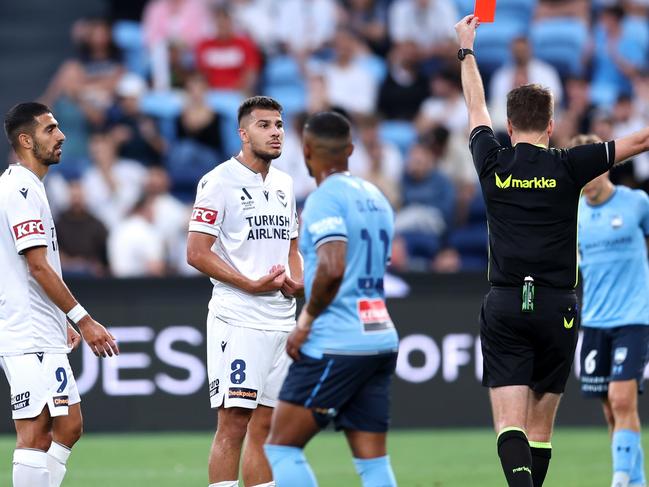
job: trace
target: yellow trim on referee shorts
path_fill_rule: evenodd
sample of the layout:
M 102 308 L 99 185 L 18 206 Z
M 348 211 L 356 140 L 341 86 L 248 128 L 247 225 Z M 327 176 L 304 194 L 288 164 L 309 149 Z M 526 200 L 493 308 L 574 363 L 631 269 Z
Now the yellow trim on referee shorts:
M 529 441 L 529 444 L 531 448 L 550 449 L 552 449 L 552 446 L 550 442 L 541 442 Z
M 526 436 L 527 436 L 525 430 L 521 429 L 523 428 L 515 427 L 505 427 L 499 432 L 497 436 L 498 438 L 503 434 L 510 431 L 517 431 L 521 432 Z

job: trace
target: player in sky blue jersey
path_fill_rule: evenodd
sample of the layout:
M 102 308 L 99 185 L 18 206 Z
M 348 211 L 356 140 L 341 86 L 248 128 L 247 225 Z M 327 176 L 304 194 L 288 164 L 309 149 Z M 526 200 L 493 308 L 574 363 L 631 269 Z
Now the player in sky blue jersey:
M 389 418 L 389 386 L 396 364 L 398 337 L 384 302 L 383 280 L 390 253 L 393 234 L 393 212 L 387 200 L 375 186 L 348 173 L 348 159 L 353 149 L 349 122 L 338 113 L 324 112 L 313 115 L 305 124 L 303 148 L 306 164 L 319 187 L 307 199 L 302 215 L 303 231 L 300 238 L 300 249 L 305 261 L 305 304 L 287 344 L 287 351 L 294 360 L 280 393 L 280 402 L 274 412 L 269 439 L 265 448 L 277 487 L 312 487 L 318 484 L 302 452 L 306 443 L 331 421 L 346 434 L 363 487 L 389 487 L 397 486 L 385 447 Z
M 583 338 L 581 352 L 581 387 L 583 395 L 602 398 L 604 412 L 612 437 L 613 476 L 612 487 L 646 486 L 640 438 L 640 422 L 637 405 L 638 391 L 642 391 L 643 372 L 649 357 L 649 266 L 647 258 L 646 238 L 649 234 L 649 198 L 644 191 L 613 185 L 606 172 L 585 186 L 579 209 L 579 241 L 580 263 L 584 286 L 582 314 Z M 594 136 L 581 136 L 576 138 L 575 145 L 600 141 Z

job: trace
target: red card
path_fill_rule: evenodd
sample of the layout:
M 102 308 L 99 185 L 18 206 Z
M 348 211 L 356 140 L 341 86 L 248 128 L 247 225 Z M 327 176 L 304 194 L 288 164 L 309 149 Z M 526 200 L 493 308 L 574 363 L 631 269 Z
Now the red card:
M 474 15 L 478 18 L 481 23 L 487 23 L 494 22 L 495 16 L 496 4 L 496 0 L 475 0 Z

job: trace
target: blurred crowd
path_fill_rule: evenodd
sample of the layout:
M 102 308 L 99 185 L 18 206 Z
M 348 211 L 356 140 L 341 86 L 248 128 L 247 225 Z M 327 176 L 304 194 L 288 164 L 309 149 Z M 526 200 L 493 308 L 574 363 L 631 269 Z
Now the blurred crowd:
M 396 236 L 392 260 L 393 269 L 445 272 L 487 269 L 487 234 L 484 205 L 468 149 L 467 116 L 461 86 L 453 24 L 474 9 L 472 0 L 111 0 L 106 17 L 77 20 L 71 32 L 78 54 L 63 62 L 40 99 L 51 105 L 67 137 L 63 161 L 46 180 L 57 222 L 64 272 L 97 276 L 157 276 L 193 273 L 185 262 L 185 234 L 196 183 L 203 174 L 239 150 L 235 109 L 244 98 L 257 93 L 276 97 L 285 108 L 286 133 L 283 155 L 272 164 L 292 174 L 299 205 L 315 187 L 304 165 L 300 147 L 301 127 L 308 113 L 332 107 L 352 119 L 355 130 L 351 172 L 372 181 L 386 194 L 396 211 Z M 551 145 L 562 148 L 578 132 L 594 132 L 604 140 L 622 136 L 649 123 L 649 1 L 499 0 L 495 24 L 481 24 L 475 49 L 486 87 L 494 127 L 507 145 L 505 103 L 507 91 L 524 83 L 539 83 L 552 89 L 555 97 L 555 134 Z M 635 187 L 649 188 L 649 156 L 642 155 L 611 174 L 616 182 Z

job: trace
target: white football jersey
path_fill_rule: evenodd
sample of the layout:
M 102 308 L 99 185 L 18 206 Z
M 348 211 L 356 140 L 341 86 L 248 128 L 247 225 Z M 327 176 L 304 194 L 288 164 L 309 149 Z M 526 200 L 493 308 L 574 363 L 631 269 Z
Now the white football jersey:
M 34 352 L 70 352 L 67 342 L 67 324 L 65 314 L 50 300 L 36 280 L 30 275 L 26 260 L 22 253 L 27 249 L 37 246 L 47 246 L 47 260 L 56 273 L 62 275 L 55 228 L 43 182 L 30 170 L 18 164 L 12 164 L 0 177 L 0 355 L 15 355 Z
M 202 177 L 198 185 L 197 195 L 189 227 L 189 232 L 201 232 L 218 237 L 211 250 L 244 276 L 254 280 L 268 274 L 273 265 L 284 265 L 288 273 L 288 257 L 291 239 L 298 237 L 298 225 L 292 179 L 289 175 L 271 166 L 265 179 L 232 157 Z M 269 330 L 288 330 L 295 324 L 295 299 L 286 297 L 279 291 L 263 294 L 252 295 L 228 284 L 212 279 L 214 288 L 209 307 L 220 319 L 233 325 Z

